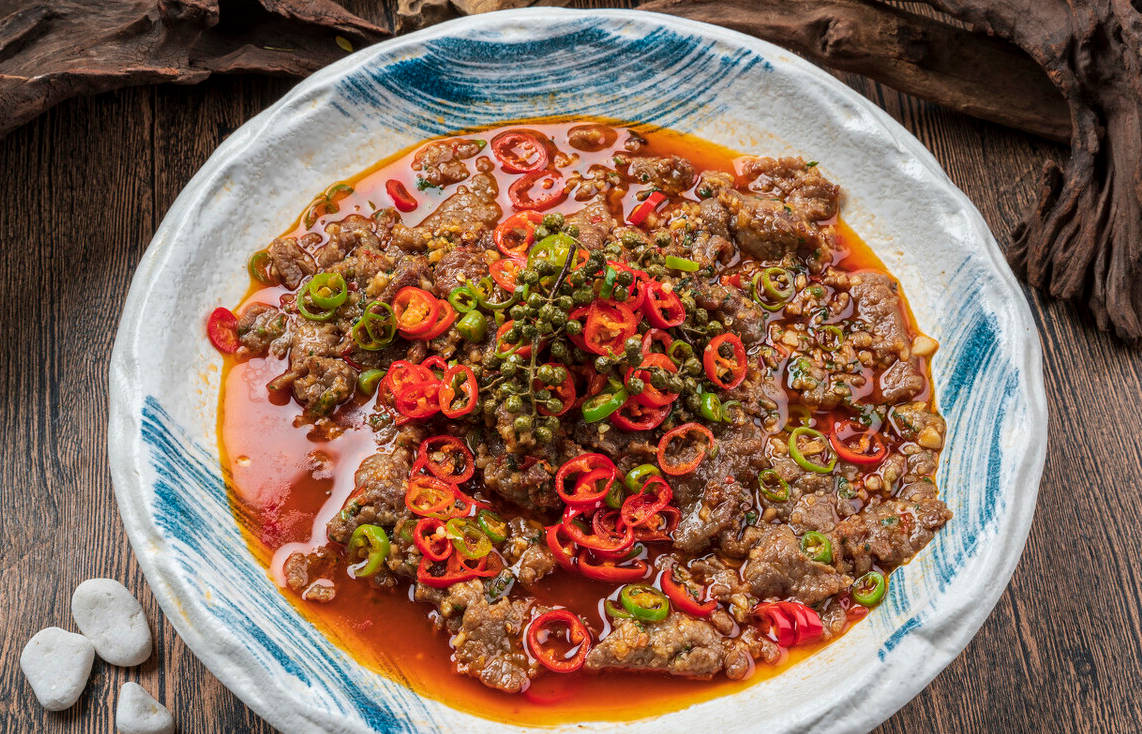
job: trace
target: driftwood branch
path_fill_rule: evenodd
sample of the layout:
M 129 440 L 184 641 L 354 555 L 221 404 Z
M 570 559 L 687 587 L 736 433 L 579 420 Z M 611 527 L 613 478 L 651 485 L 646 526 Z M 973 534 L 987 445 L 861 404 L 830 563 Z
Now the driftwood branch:
M 1063 141 L 1069 138 L 1071 125 L 1066 104 L 1038 65 L 1015 45 L 897 9 L 859 0 L 655 0 L 639 7 L 724 26 L 776 43 L 824 66 L 865 75 L 899 90 L 970 115 Z
M 342 45 L 361 47 L 390 35 L 388 30 L 364 21 L 329 0 L 270 0 L 229 2 L 219 0 L 139 0 L 87 2 L 82 0 L 32 3 L 0 19 L 0 136 L 67 98 L 146 83 L 167 82 L 198 83 L 213 73 L 246 71 L 303 76 L 347 54 Z

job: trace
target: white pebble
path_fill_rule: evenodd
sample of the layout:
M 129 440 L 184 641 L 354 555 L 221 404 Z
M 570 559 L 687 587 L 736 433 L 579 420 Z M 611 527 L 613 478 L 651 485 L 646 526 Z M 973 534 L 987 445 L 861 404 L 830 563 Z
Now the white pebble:
M 150 656 L 152 644 L 150 630 L 140 604 L 130 591 L 119 582 L 111 579 L 97 578 L 84 581 L 74 591 L 71 604 L 73 617 L 81 632 L 92 642 L 98 655 L 108 663 L 121 666 L 133 666 L 142 663 Z
M 172 734 L 174 727 L 173 719 L 169 711 L 151 696 L 139 685 L 133 682 L 126 682 L 121 688 L 116 709 L 116 728 L 120 734 Z
M 67 709 L 75 703 L 83 691 L 89 678 L 94 656 L 93 644 L 85 637 L 54 626 L 38 631 L 25 645 L 20 658 L 20 666 L 41 705 L 47 710 L 56 711 Z

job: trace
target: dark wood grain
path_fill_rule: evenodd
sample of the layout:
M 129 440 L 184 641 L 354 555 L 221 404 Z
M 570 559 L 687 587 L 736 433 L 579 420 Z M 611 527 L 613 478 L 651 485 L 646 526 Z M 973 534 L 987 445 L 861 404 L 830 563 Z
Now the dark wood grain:
M 162 215 L 185 183 L 227 134 L 288 90 L 288 82 L 252 78 L 216 79 L 201 86 L 142 88 L 66 102 L 0 142 L 0 296 L 9 316 L 0 320 L 0 388 L 3 392 L 0 453 L 0 567 L 9 581 L 0 587 L 0 732 L 112 733 L 115 695 L 123 682 L 134 679 L 171 706 L 183 734 L 272 731 L 209 674 L 173 632 L 151 596 L 128 545 L 114 502 L 105 454 L 107 365 L 123 296 L 134 268 Z M 1042 335 L 1050 410 L 1050 447 L 1034 528 L 1015 577 L 976 639 L 929 687 L 878 730 L 880 734 L 924 732 L 1138 732 L 1142 717 L 1137 675 L 1142 668 L 1142 581 L 1134 538 L 1142 507 L 1142 443 L 1137 426 L 1142 410 L 1142 359 L 1080 319 L 1070 307 L 1031 299 Z M 139 669 L 123 670 L 98 663 L 80 704 L 65 713 L 47 714 L 40 709 L 17 666 L 20 649 L 35 631 L 51 623 L 70 628 L 70 590 L 90 575 L 119 578 L 140 596 L 156 636 L 156 655 Z M 980 209 L 1002 243 L 1034 194 L 1035 171 L 1061 149 L 1009 130 L 944 111 L 858 78 L 843 77 L 917 135 Z

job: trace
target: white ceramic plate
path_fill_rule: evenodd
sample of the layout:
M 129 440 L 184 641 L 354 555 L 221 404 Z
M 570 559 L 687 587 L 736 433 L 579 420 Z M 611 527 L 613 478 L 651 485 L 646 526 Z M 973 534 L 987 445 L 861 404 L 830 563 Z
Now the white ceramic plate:
M 594 115 L 656 123 L 746 151 L 813 158 L 846 191 L 845 216 L 901 281 L 921 327 L 943 344 L 932 366 L 939 406 L 950 428 L 937 479 L 955 518 L 913 562 L 894 575 L 888 600 L 843 638 L 787 672 L 733 695 L 658 718 L 621 724 L 628 731 L 744 730 L 857 732 L 872 728 L 915 695 L 967 644 L 999 597 L 1019 558 L 1029 528 L 1044 459 L 1046 416 L 1038 341 L 1025 300 L 979 214 L 918 141 L 876 107 L 822 71 L 777 47 L 728 30 L 654 14 L 625 11 L 571 11 L 546 8 L 495 13 L 445 24 L 360 51 L 312 76 L 228 138 L 182 192 L 159 228 L 134 277 L 116 342 L 110 377 L 109 452 L 118 505 L 141 566 L 172 625 L 211 671 L 266 720 L 286 732 L 505 731 L 505 726 L 459 712 L 360 667 L 294 611 L 249 552 L 229 511 L 215 433 L 221 360 L 206 340 L 200 319 L 218 304 L 237 304 L 247 286 L 245 258 L 280 233 L 317 191 L 418 140 L 470 126 L 553 114 Z M 615 723 L 587 723 L 565 730 L 612 730 Z

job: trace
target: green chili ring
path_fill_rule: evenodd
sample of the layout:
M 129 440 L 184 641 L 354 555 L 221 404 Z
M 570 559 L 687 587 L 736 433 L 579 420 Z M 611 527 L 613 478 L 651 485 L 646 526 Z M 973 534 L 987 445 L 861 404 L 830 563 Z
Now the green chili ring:
M 479 307 L 495 311 L 499 311 L 508 308 L 516 303 L 517 299 L 514 293 L 510 294 L 506 300 L 501 302 L 496 302 L 488 300 L 496 285 L 491 277 L 485 276 L 476 285 L 473 289 L 476 295 Z
M 310 309 L 310 307 L 306 305 L 306 301 L 309 297 L 309 293 L 303 292 L 296 298 L 296 304 L 299 312 L 304 317 L 310 320 L 323 322 L 331 320 L 336 313 L 336 309 L 315 311 Z
M 681 364 L 694 355 L 693 347 L 687 342 L 680 339 L 675 339 L 666 350 L 667 355 L 675 364 Z
M 589 423 L 597 422 L 607 418 L 621 408 L 628 398 L 628 393 L 621 389 L 613 393 L 602 393 L 589 399 L 582 404 L 581 410 L 585 421 Z
M 355 578 L 369 577 L 375 575 L 389 555 L 391 547 L 388 536 L 381 526 L 369 524 L 358 525 L 351 536 L 348 546 L 348 554 L 350 558 L 367 545 L 369 550 L 365 561 L 357 567 L 351 567 Z
M 817 531 L 809 531 L 802 536 L 800 543 L 801 550 L 812 560 L 816 562 L 827 564 L 831 563 L 833 559 L 832 547 L 831 542 L 827 536 Z
M 386 371 L 382 369 L 370 369 L 362 372 L 358 378 L 358 388 L 363 395 L 370 396 L 374 393 L 380 380 L 384 377 Z
M 472 310 L 467 313 L 457 322 L 456 326 L 457 330 L 461 337 L 470 342 L 474 343 L 482 341 L 487 332 L 487 318 L 480 312 L 476 310 Z
M 490 510 L 482 509 L 477 515 L 477 523 L 486 536 L 494 543 L 498 543 L 506 540 L 508 528 L 506 522 L 496 513 Z
M 788 501 L 790 494 L 790 487 L 787 481 L 785 480 L 772 469 L 767 469 L 760 471 L 758 477 L 760 489 L 764 498 L 771 502 L 783 502 Z M 770 489 L 775 480 L 779 489 Z
M 832 453 L 827 437 L 818 430 L 804 426 L 800 426 L 791 430 L 788 442 L 789 454 L 799 466 L 806 470 L 824 474 L 831 473 L 835 466 L 837 461 L 836 455 Z M 828 464 L 819 464 L 809 460 L 802 453 L 797 444 L 798 439 L 803 435 L 821 442 L 825 451 L 831 455 Z
M 306 286 L 305 291 L 315 306 L 326 311 L 332 311 L 344 304 L 348 297 L 348 286 L 343 276 L 339 273 L 322 272 L 313 276 Z M 329 290 L 330 294 L 323 294 L 321 290 Z
M 251 276 L 258 282 L 264 285 L 272 285 L 276 283 L 276 279 L 271 274 L 269 268 L 271 263 L 271 259 L 268 252 L 263 249 L 255 252 L 250 258 L 248 262 L 248 270 Z
M 661 471 L 657 466 L 648 463 L 636 466 L 626 473 L 623 482 L 628 490 L 633 493 L 640 492 L 643 488 L 650 476 L 661 476 Z
M 493 548 L 491 539 L 474 523 L 461 518 L 453 518 L 448 520 L 445 526 L 447 536 L 451 541 L 457 553 L 469 559 L 479 559 L 489 554 Z
M 643 584 L 627 584 L 620 591 L 619 601 L 626 610 L 637 619 L 644 622 L 657 622 L 666 618 L 670 611 L 670 604 L 668 598 L 660 591 L 650 586 Z
M 845 340 L 845 336 L 842 330 L 834 325 L 830 324 L 821 327 L 819 333 L 826 333 L 833 336 L 832 342 L 821 338 L 818 339 L 821 347 L 827 351 L 837 351 L 843 344 Z
M 447 297 L 448 301 L 458 313 L 465 314 L 477 308 L 479 304 L 479 299 L 477 294 L 472 288 L 467 285 L 461 285 L 451 290 Z
M 723 405 L 717 395 L 713 393 L 707 392 L 700 395 L 700 412 L 702 416 L 708 420 L 715 422 L 721 422 L 723 418 Z
M 389 305 L 380 301 L 370 301 L 365 307 L 361 316 L 354 324 L 351 330 L 352 337 L 357 346 L 368 351 L 378 351 L 391 343 L 396 335 L 397 329 L 393 312 Z
M 852 599 L 862 606 L 871 607 L 880 603 L 886 593 L 887 583 L 886 577 L 878 571 L 869 571 L 858 579 L 852 586 Z
M 604 603 L 604 609 L 607 615 L 613 618 L 620 619 L 635 619 L 634 615 L 628 612 L 615 603 L 612 599 L 607 599 Z
M 666 268 L 677 270 L 684 272 L 697 272 L 700 268 L 700 264 L 693 260 L 671 255 L 667 255 L 664 263 Z

